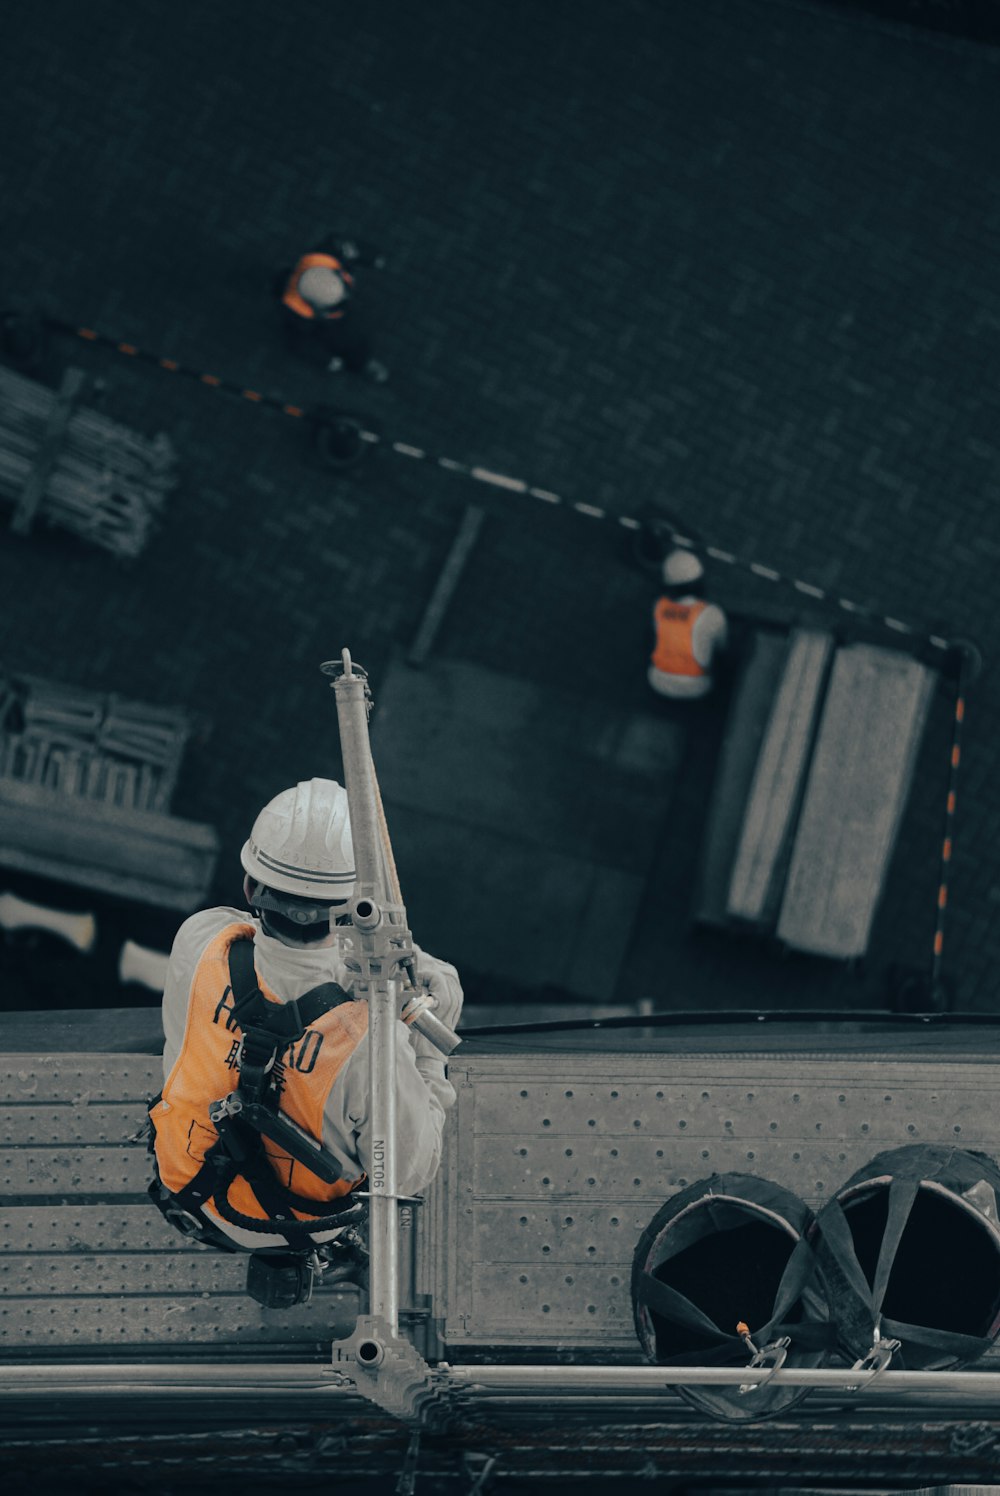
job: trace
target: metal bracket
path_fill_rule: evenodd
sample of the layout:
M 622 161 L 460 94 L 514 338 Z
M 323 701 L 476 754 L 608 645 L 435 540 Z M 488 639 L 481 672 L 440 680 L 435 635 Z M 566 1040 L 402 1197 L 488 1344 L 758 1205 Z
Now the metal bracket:
M 351 1337 L 332 1343 L 332 1364 L 350 1376 L 358 1392 L 393 1416 L 408 1423 L 441 1425 L 447 1420 L 447 1375 L 433 1370 L 411 1343 L 392 1333 L 386 1321 L 379 1315 L 360 1316 Z

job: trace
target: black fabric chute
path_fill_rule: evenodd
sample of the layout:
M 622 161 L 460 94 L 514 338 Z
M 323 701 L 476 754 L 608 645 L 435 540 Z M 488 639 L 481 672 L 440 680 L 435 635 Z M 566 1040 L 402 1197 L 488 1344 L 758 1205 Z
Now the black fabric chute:
M 902 1342 L 892 1361 L 897 1369 L 945 1369 L 967 1364 L 989 1349 L 1000 1330 L 1000 1226 L 997 1221 L 1000 1169 L 987 1155 L 938 1145 L 918 1144 L 882 1152 L 850 1177 L 818 1214 L 809 1238 L 829 1287 L 841 1348 L 848 1359 L 859 1359 L 871 1350 L 877 1326 L 880 1337 Z
M 837 1342 L 822 1274 L 805 1237 L 815 1218 L 802 1200 L 772 1181 L 753 1175 L 726 1174 L 696 1182 L 669 1199 L 643 1232 L 633 1257 L 632 1296 L 636 1330 L 648 1360 L 661 1365 L 748 1365 L 751 1353 L 737 1327 L 742 1321 L 759 1351 L 780 1338 L 789 1337 L 786 1366 L 825 1365 Z M 737 1386 L 680 1386 L 677 1390 L 687 1401 L 717 1418 L 733 1422 L 754 1422 L 784 1412 L 807 1396 L 807 1389 L 773 1384 L 742 1394 Z

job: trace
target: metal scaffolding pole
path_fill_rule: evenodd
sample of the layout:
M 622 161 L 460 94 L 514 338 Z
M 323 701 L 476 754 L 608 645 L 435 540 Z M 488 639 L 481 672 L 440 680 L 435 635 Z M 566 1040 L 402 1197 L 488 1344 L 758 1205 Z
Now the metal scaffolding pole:
M 819 1396 L 839 1398 L 841 1405 L 863 1406 L 868 1399 L 938 1409 L 960 1417 L 1000 1409 L 1000 1371 L 985 1369 L 859 1372 L 848 1368 L 792 1368 L 774 1372 L 765 1368 L 466 1365 L 442 1365 L 434 1371 L 441 1391 L 460 1393 L 465 1406 L 510 1403 L 549 1410 L 578 1402 L 610 1410 L 621 1403 L 645 1417 L 655 1414 L 678 1386 L 716 1386 L 771 1383 L 809 1388 Z M 210 1390 L 217 1395 L 264 1395 L 272 1399 L 329 1396 L 336 1401 L 353 1390 L 348 1377 L 338 1368 L 294 1363 L 185 1362 L 117 1363 L 100 1361 L 88 1363 L 14 1363 L 0 1366 L 0 1394 L 86 1399 L 94 1394 L 179 1399 Z
M 543 1395 L 551 1399 L 580 1394 L 595 1394 L 607 1396 L 652 1395 L 681 1386 L 775 1385 L 805 1387 L 824 1393 L 871 1393 L 911 1396 L 946 1395 L 1000 1405 L 1000 1372 L 993 1370 L 943 1370 L 937 1371 L 840 1368 L 780 1368 L 668 1366 L 663 1367 L 488 1365 L 448 1367 L 450 1383 L 482 1396 L 507 1395 L 526 1397 Z
M 370 697 L 364 672 L 357 672 L 346 649 L 342 653 L 342 671 L 334 682 L 339 728 L 356 869 L 356 887 L 353 909 L 355 955 L 361 968 L 356 980 L 357 994 L 368 1001 L 368 1048 L 371 1144 L 370 1183 L 370 1314 L 382 1320 L 391 1336 L 397 1335 L 399 1310 L 396 1136 L 396 1024 L 400 1007 L 394 944 L 404 956 L 408 931 L 399 928 L 395 943 L 390 926 L 391 912 L 383 906 L 382 859 L 375 784 L 368 731 Z
M 404 972 L 412 973 L 413 945 L 394 867 L 370 749 L 367 720 L 371 701 L 365 673 L 344 649 L 341 661 L 324 664 L 323 673 L 333 676 L 356 867 L 356 890 L 351 905 L 350 963 L 355 972 L 355 994 L 368 1002 L 370 1159 L 369 1164 L 369 1312 L 358 1318 L 353 1335 L 332 1345 L 333 1363 L 344 1367 L 358 1391 L 397 1417 L 415 1421 L 431 1416 L 440 1396 L 436 1377 L 412 1343 L 398 1334 L 400 1310 L 396 1079 L 397 1020 L 402 1016 L 447 1054 L 457 1045 L 457 1036 L 436 1018 L 422 994 L 414 989 L 405 1014 L 400 1011 Z

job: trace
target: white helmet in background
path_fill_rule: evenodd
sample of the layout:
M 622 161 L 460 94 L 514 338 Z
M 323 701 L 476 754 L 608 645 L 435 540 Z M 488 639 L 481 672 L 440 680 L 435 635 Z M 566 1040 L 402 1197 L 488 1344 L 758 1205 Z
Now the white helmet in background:
M 348 296 L 347 288 L 341 276 L 331 268 L 326 266 L 314 266 L 305 270 L 299 277 L 296 288 L 299 295 L 316 311 L 327 311 L 339 305 Z
M 692 551 L 685 549 L 675 549 L 668 554 L 662 563 L 662 575 L 664 583 L 669 587 L 677 587 L 698 582 L 704 575 L 704 568 L 700 560 Z
M 336 781 L 315 777 L 281 792 L 260 811 L 241 853 L 241 865 L 251 877 L 267 887 L 302 898 L 327 903 L 348 900 L 354 895 L 356 876 L 346 790 Z

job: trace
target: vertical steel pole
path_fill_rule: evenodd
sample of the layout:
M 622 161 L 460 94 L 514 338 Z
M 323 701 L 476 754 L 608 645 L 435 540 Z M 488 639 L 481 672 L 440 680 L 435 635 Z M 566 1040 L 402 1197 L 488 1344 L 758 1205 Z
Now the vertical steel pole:
M 359 995 L 368 999 L 369 1089 L 371 1152 L 369 1175 L 370 1203 L 370 1315 L 380 1317 L 394 1337 L 398 1332 L 399 1292 L 397 1206 L 395 1055 L 399 1001 L 396 980 L 387 975 L 391 959 L 382 906 L 380 837 L 368 727 L 368 695 L 364 675 L 355 675 L 348 650 L 343 650 L 343 673 L 334 682 L 345 779 L 357 875 L 353 937 L 362 970 L 356 984 Z

